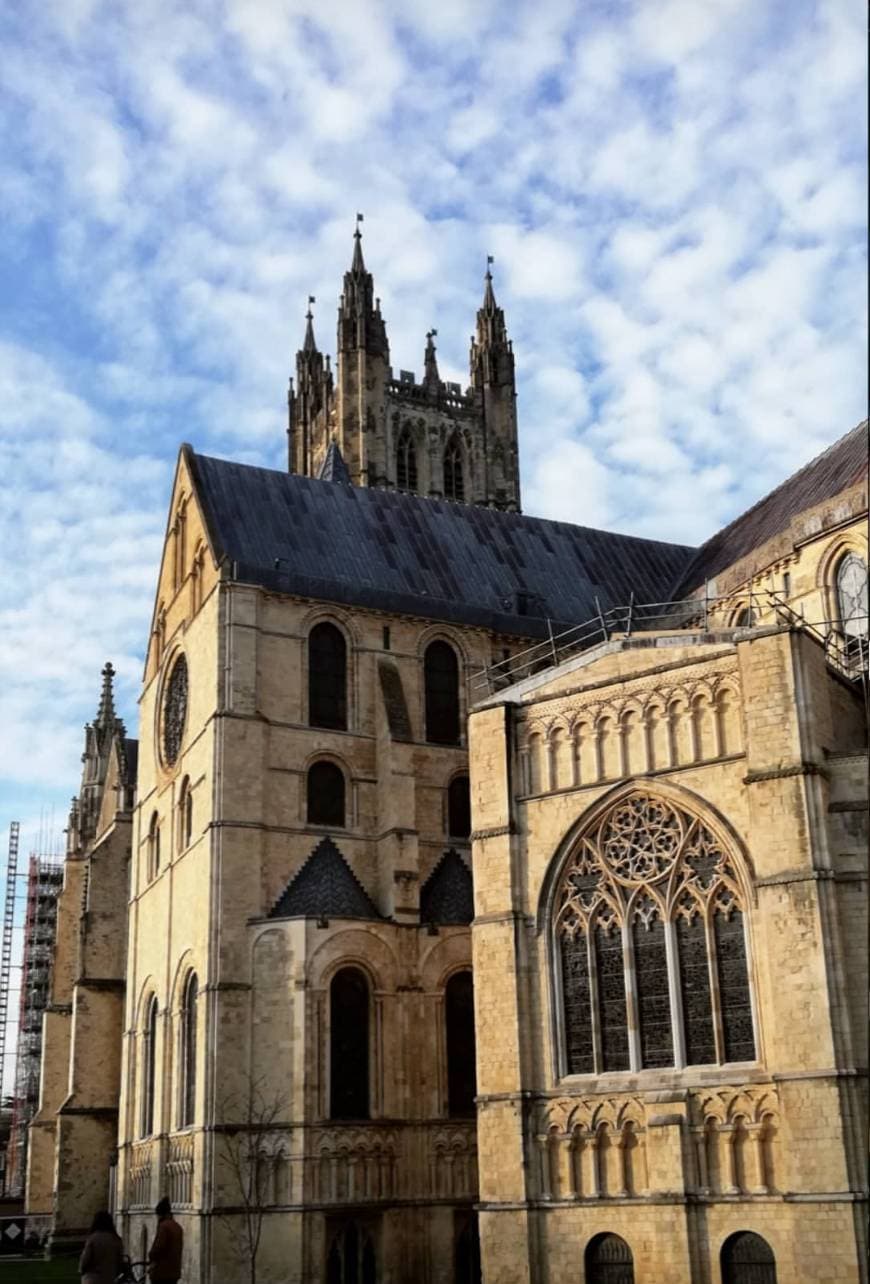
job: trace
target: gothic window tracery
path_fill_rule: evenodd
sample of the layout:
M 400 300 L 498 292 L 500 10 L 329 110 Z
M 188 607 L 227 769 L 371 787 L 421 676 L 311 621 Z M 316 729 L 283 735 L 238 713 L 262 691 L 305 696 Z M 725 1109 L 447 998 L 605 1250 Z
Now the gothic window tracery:
M 446 498 L 463 502 L 465 497 L 462 452 L 458 439 L 455 434 L 449 440 L 445 449 L 443 469 L 444 473 L 444 494 Z
M 180 751 L 185 725 L 188 695 L 188 669 L 186 657 L 181 654 L 174 664 L 166 686 L 163 710 L 163 756 L 168 767 L 174 765 Z
M 753 1061 L 756 1055 L 741 889 L 733 858 L 702 820 L 667 799 L 637 792 L 621 798 L 583 834 L 561 877 L 554 904 L 554 926 L 561 984 L 565 1071 L 572 1075 L 659 1067 Z
M 397 464 L 396 473 L 398 490 L 416 492 L 418 487 L 418 477 L 416 451 L 412 435 L 409 429 L 405 427 L 400 436 L 397 448 Z
M 863 656 L 863 667 L 866 668 L 867 642 L 870 625 L 868 617 L 868 568 L 862 558 L 854 553 L 848 553 L 839 562 L 836 574 L 836 601 L 841 631 L 845 638 L 847 651 L 852 660 L 859 661 Z

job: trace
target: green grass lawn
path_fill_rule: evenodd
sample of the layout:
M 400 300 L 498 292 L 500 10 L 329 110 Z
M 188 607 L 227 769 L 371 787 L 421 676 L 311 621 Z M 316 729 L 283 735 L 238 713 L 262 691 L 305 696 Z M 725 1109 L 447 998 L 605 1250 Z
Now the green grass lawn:
M 78 1257 L 71 1258 L 39 1259 L 7 1261 L 0 1257 L 0 1284 L 78 1284 L 80 1277 L 77 1270 Z

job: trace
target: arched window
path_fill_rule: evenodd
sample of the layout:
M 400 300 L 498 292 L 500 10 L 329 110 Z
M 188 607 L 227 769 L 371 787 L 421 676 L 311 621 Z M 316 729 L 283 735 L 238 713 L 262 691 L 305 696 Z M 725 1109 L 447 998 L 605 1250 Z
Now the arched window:
M 193 827 L 192 796 L 189 778 L 185 777 L 182 783 L 179 795 L 178 810 L 178 840 L 179 852 L 184 850 L 191 844 Z
M 747 628 L 754 627 L 755 623 L 755 612 L 751 606 L 747 606 L 740 609 L 734 619 L 733 627 L 738 628 Z
M 142 1037 L 141 1062 L 141 1103 L 140 1136 L 149 1137 L 154 1131 L 155 1092 L 156 1072 L 156 1054 L 158 1007 L 156 997 L 152 997 L 148 1003 Z
M 198 980 L 196 974 L 191 971 L 184 986 L 180 1019 L 180 1042 L 179 1055 L 180 1074 L 179 1127 L 187 1127 L 193 1125 L 195 1112 L 196 1064 Z
M 156 810 L 152 815 L 149 827 L 147 850 L 148 878 L 153 879 L 159 871 L 161 858 L 160 847 L 160 827 L 158 814 Z
M 471 831 L 471 818 L 469 780 L 468 776 L 463 774 L 455 777 L 450 783 L 448 790 L 448 835 L 455 838 L 462 839 L 469 838 Z
M 445 988 L 445 1007 L 448 1095 L 448 1112 L 451 1117 L 473 1117 L 475 1112 L 476 1076 L 474 1011 L 472 972 L 464 970 L 450 977 Z
M 330 623 L 323 622 L 312 628 L 308 641 L 309 725 L 342 730 L 347 729 L 347 663 L 345 638 L 339 629 Z
M 332 1234 L 327 1260 L 327 1284 L 377 1284 L 377 1271 L 375 1247 L 370 1233 L 364 1228 L 360 1228 L 353 1221 L 342 1226 Z
M 312 764 L 308 771 L 307 780 L 307 823 L 339 827 L 345 827 L 345 777 L 340 767 L 330 761 L 319 761 Z
M 866 564 L 857 554 L 849 553 L 839 563 L 836 576 L 836 585 L 837 607 L 841 628 L 847 640 L 865 638 L 868 634 L 868 573 Z
M 630 1248 L 626 1242 L 617 1235 L 604 1233 L 597 1235 L 587 1245 L 585 1256 L 585 1272 L 586 1284 L 634 1284 L 633 1258 Z
M 755 1061 L 756 1054 L 740 882 L 731 856 L 702 821 L 668 800 L 639 793 L 618 800 L 583 833 L 562 875 L 555 902 L 555 932 L 564 1019 L 564 1067 L 567 1074 L 587 1074 L 670 1066 Z
M 336 973 L 330 987 L 330 1117 L 334 1119 L 366 1119 L 370 1117 L 369 1094 L 369 988 L 366 978 L 358 968 L 348 967 Z
M 464 501 L 465 495 L 463 471 L 462 450 L 455 433 L 447 443 L 444 454 L 444 494 L 446 498 L 458 501 Z
M 458 744 L 460 731 L 459 668 L 455 652 L 445 641 L 435 640 L 426 648 L 424 661 L 425 705 L 425 722 L 426 740 L 431 743 L 446 744 Z
M 768 1243 L 760 1236 L 750 1231 L 744 1231 L 731 1235 L 723 1244 L 720 1258 L 723 1284 L 776 1284 L 776 1270 L 774 1254 Z
M 398 489 L 404 491 L 417 491 L 418 481 L 416 453 L 413 438 L 409 429 L 405 428 L 400 435 L 397 448 L 397 467 L 396 472 Z

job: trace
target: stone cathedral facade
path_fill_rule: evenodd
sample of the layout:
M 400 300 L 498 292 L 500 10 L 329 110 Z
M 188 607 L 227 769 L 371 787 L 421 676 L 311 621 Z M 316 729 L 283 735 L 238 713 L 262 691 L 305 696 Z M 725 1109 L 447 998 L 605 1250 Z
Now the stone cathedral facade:
M 184 1284 L 230 1284 L 250 1278 L 244 1226 L 258 1230 L 257 1279 L 265 1284 L 654 1284 L 789 1284 L 865 1280 L 862 1149 L 866 1114 L 866 424 L 854 430 L 699 550 L 521 515 L 513 354 L 488 273 L 464 389 L 442 382 L 430 334 L 422 381 L 391 370 L 385 324 L 357 235 L 339 306 L 336 370 L 316 346 L 310 314 L 289 400 L 289 472 L 252 468 L 180 448 L 140 699 L 138 752 L 115 715 L 108 672 L 74 813 L 27 1199 L 60 1245 L 72 1243 L 109 1199 L 135 1257 L 147 1241 L 156 1199 L 169 1193 L 185 1231 Z

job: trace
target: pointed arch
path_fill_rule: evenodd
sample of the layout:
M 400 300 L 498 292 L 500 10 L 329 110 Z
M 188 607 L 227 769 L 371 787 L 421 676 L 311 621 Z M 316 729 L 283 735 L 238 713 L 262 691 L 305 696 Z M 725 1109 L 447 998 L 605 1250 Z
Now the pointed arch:
M 443 461 L 443 490 L 445 498 L 464 503 L 466 489 L 465 485 L 463 451 L 458 434 L 454 432 L 447 441 L 444 452 Z
M 396 478 L 397 488 L 402 491 L 414 492 L 418 491 L 418 474 L 416 446 L 410 426 L 406 424 L 400 432 L 396 449 Z
M 550 932 L 551 976 L 558 1065 L 568 1075 L 755 1061 L 757 1045 L 744 912 L 748 906 L 747 875 L 737 846 L 723 840 L 704 807 L 688 803 L 685 791 L 659 790 L 646 783 L 619 786 L 587 814 L 572 833 L 564 857 L 556 857 L 546 879 L 539 907 L 539 927 L 546 923 Z
M 182 993 L 179 1020 L 179 1082 L 178 1125 L 181 1129 L 194 1124 L 196 1103 L 197 1013 L 199 986 L 196 972 L 191 969 L 186 977 Z

